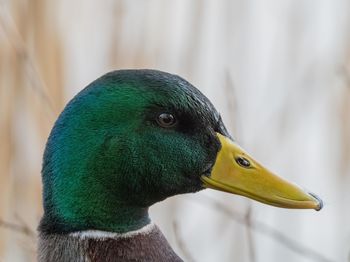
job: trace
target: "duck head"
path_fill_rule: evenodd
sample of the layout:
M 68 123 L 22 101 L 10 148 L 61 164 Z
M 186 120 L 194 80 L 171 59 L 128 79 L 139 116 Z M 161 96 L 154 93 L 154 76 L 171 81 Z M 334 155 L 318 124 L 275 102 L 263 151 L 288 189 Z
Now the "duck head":
M 118 232 L 125 232 L 137 229 L 149 223 L 148 207 L 155 203 L 177 194 L 196 192 L 205 188 L 210 188 L 244 196 L 278 207 L 320 209 L 323 203 L 315 196 L 273 174 L 257 162 L 234 142 L 228 133 L 217 111 L 207 98 L 191 84 L 178 76 L 154 70 L 121 70 L 106 74 L 89 85 L 70 101 L 55 123 L 48 140 L 44 156 L 43 168 L 44 215 L 39 229 L 48 232 L 71 232 L 89 229 L 95 229 Z

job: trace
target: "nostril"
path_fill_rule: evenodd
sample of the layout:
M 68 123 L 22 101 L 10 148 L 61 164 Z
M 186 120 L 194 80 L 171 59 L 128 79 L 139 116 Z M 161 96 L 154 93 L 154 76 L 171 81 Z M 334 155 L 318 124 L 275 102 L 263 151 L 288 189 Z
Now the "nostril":
M 245 168 L 249 168 L 251 164 L 250 165 L 250 161 L 243 157 L 238 157 L 235 159 L 237 163 L 241 166 Z

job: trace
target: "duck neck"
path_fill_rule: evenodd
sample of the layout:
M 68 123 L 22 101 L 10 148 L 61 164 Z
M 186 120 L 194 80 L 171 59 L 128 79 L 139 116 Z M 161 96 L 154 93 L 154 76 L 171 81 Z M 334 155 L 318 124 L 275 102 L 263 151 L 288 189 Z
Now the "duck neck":
M 98 230 L 119 233 L 125 233 L 131 231 L 137 230 L 150 223 L 147 205 L 141 205 L 132 199 L 134 195 L 129 193 L 132 191 L 121 182 L 113 184 L 111 182 L 109 173 L 111 169 L 107 164 L 105 170 L 101 167 L 92 166 L 85 170 L 79 166 L 75 167 L 73 163 L 69 165 L 61 165 L 58 171 L 53 167 L 52 161 L 46 161 L 48 162 L 43 169 L 44 193 L 44 214 L 39 228 L 41 232 L 48 233 L 60 233 L 65 234 L 79 231 L 92 230 Z M 79 170 L 74 173 L 68 167 Z M 95 163 L 99 163 L 99 161 L 89 161 Z M 84 166 L 86 163 L 79 163 Z
M 89 210 L 83 209 L 77 203 L 75 211 L 71 209 L 68 211 L 60 212 L 59 215 L 55 212 L 45 211 L 45 214 L 42 219 L 39 228 L 40 231 L 46 233 L 61 233 L 65 234 L 82 231 L 91 230 L 97 230 L 118 233 L 126 233 L 132 231 L 138 230 L 149 224 L 150 220 L 148 212 L 148 208 L 118 206 L 111 209 L 106 209 L 106 207 L 100 206 L 92 206 Z
M 97 216 L 92 219 L 93 221 L 90 226 L 83 230 L 90 229 L 94 229 L 118 233 L 126 233 L 132 231 L 138 230 L 149 224 L 150 224 L 150 220 L 148 212 L 148 208 L 124 206 L 118 206 L 112 211 L 108 211 L 108 213 L 97 214 Z

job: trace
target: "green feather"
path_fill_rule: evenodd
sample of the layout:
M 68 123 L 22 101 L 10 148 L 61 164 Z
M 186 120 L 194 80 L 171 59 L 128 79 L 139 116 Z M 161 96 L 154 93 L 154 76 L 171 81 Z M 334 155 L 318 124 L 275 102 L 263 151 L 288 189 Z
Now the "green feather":
M 44 215 L 40 227 L 43 232 L 71 232 L 89 229 L 96 229 L 121 233 L 140 228 L 149 222 L 148 207 L 153 204 L 175 194 L 194 192 L 202 190 L 201 174 L 213 164 L 220 145 L 214 132 L 227 133 L 218 114 L 207 98 L 188 82 L 177 76 L 154 70 L 123 70 L 109 73 L 93 82 L 70 101 L 58 119 L 50 135 L 45 152 L 42 172 L 44 188 Z M 177 120 L 176 126 L 169 128 L 160 127 L 156 120 L 158 115 L 165 112 L 173 114 Z

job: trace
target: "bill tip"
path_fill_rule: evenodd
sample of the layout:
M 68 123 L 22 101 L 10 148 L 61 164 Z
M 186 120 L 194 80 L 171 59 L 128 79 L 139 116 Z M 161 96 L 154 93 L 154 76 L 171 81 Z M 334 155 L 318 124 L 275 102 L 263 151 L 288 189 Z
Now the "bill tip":
M 309 193 L 317 202 L 318 203 L 316 207 L 315 208 L 316 211 L 319 211 L 323 208 L 324 204 L 321 198 L 315 194 L 310 192 Z

